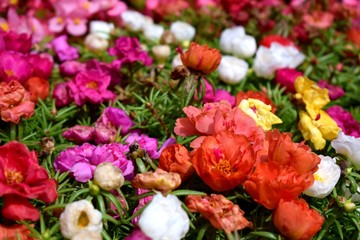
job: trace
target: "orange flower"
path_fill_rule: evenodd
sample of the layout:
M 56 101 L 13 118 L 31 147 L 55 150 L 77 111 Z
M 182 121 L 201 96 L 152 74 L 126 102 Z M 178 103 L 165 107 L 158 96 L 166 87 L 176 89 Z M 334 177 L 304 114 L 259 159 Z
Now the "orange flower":
M 194 170 L 194 169 L 190 160 L 190 154 L 188 150 L 182 145 L 177 143 L 167 147 L 163 150 L 159 159 L 159 162 L 158 167 L 166 171 L 178 173 L 183 181 L 187 179 L 193 174 Z
M 286 201 L 280 201 L 279 205 L 275 210 L 273 214 L 273 218 L 274 224 L 281 234 L 288 239 L 293 240 L 308 240 L 312 238 L 321 228 L 323 224 L 324 219 L 316 210 L 310 209 L 307 203 L 304 199 L 296 199 L 298 200 Z
M 33 102 L 37 103 L 38 99 L 39 98 L 44 101 L 47 97 L 49 93 L 49 90 L 50 86 L 48 81 L 42 78 L 38 77 L 32 77 L 28 79 L 24 84 L 25 89 L 30 92 L 30 100 Z
M 246 92 L 241 91 L 237 93 L 236 98 L 236 104 L 234 105 L 238 106 L 241 102 L 242 100 L 251 98 L 253 99 L 257 99 L 265 103 L 266 104 L 271 106 L 271 112 L 274 113 L 276 112 L 276 107 L 272 100 L 268 98 L 264 92 L 258 91 L 254 91 L 250 90 Z
M 199 148 L 195 150 L 192 160 L 193 165 L 196 171 L 202 180 L 215 191 L 225 191 L 233 189 L 245 180 L 253 170 L 255 161 L 254 151 L 250 142 L 246 136 L 242 135 L 237 135 L 228 131 L 218 133 L 214 136 L 209 136 L 205 137 Z
M 314 180 L 313 174 L 317 169 L 320 159 L 317 155 L 311 152 L 310 148 L 302 143 L 293 143 L 291 139 L 291 135 L 285 133 L 281 134 L 278 130 L 267 133 L 267 140 L 269 144 L 268 154 L 261 157 L 257 163 L 255 170 L 252 174 L 249 179 L 244 182 L 244 186 L 246 190 L 252 197 L 256 201 L 268 209 L 275 209 L 281 199 L 290 200 L 296 199 L 303 191 L 313 184 Z
M 198 43 L 191 42 L 189 49 L 184 53 L 181 52 L 181 58 L 183 65 L 184 65 L 189 68 L 195 70 L 200 71 L 206 74 L 210 74 L 211 72 L 215 71 L 220 63 L 222 57 L 220 51 L 216 49 L 211 48 L 206 45 L 202 46 L 197 44 Z
M 133 187 L 137 188 L 148 189 L 153 189 L 159 191 L 161 191 L 164 195 L 168 194 L 171 190 L 176 189 L 181 183 L 181 179 L 179 174 L 177 173 L 170 173 L 163 170 L 159 168 L 157 168 L 155 172 L 150 171 L 145 173 L 137 174 L 134 178 L 131 183 Z
M 204 197 L 192 195 L 186 197 L 185 202 L 188 208 L 192 212 L 199 212 L 205 218 L 209 220 L 212 226 L 218 229 L 221 229 L 228 233 L 243 229 L 246 227 L 252 227 L 252 223 L 243 217 L 244 213 L 238 205 L 233 204 L 230 200 L 226 199 L 223 195 L 211 194 L 209 198 L 209 195 Z
M 31 231 L 24 225 L 19 225 L 8 226 L 0 225 L 0 239 L 13 240 L 21 239 L 24 240 L 34 240 L 37 238 L 33 238 L 27 235 L 31 234 Z M 31 226 L 33 227 L 32 223 Z

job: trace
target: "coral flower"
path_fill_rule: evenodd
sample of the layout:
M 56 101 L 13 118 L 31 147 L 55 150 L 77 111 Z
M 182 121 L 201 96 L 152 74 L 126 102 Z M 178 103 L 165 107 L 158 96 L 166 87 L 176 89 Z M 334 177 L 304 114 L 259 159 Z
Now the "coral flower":
M 25 225 L 23 225 L 17 224 L 19 225 L 8 226 L 0 225 L 0 239 L 14 240 L 18 239 L 27 240 L 35 240 L 35 238 L 28 236 L 32 233 L 31 232 Z M 33 223 L 29 226 L 33 227 Z
M 32 77 L 28 79 L 24 84 L 25 89 L 30 92 L 30 100 L 33 102 L 37 103 L 39 98 L 44 101 L 47 97 L 49 93 L 50 85 L 48 80 L 38 77 Z
M 206 45 L 202 46 L 194 42 L 191 42 L 189 49 L 184 53 L 181 52 L 181 58 L 183 65 L 191 69 L 202 72 L 202 73 L 209 74 L 217 69 L 221 61 L 221 54 L 219 50 L 211 48 Z
M 280 201 L 279 206 L 274 210 L 273 218 L 274 224 L 281 234 L 287 238 L 285 239 L 296 240 L 307 240 L 312 238 L 321 228 L 325 219 L 314 209 L 310 209 L 307 203 L 304 199 L 296 199 L 298 200 L 286 201 Z
M 307 14 L 303 16 L 303 20 L 307 26 L 320 29 L 325 29 L 329 28 L 332 24 L 334 19 L 334 17 L 332 13 L 326 12 L 315 11 L 310 15 L 311 14 Z
M 255 160 L 253 147 L 247 137 L 243 135 L 237 135 L 228 131 L 218 133 L 214 136 L 207 136 L 201 144 L 200 148 L 196 149 L 192 158 L 192 162 L 196 171 L 202 180 L 215 191 L 225 191 L 230 190 L 241 184 L 249 175 L 253 171 Z
M 247 220 L 244 216 L 244 212 L 240 208 L 240 207 L 229 200 L 222 195 L 214 194 L 209 195 L 204 197 L 192 195 L 187 196 L 185 200 L 186 204 L 190 211 L 195 212 L 199 212 L 204 218 L 208 219 L 213 227 L 224 230 L 227 233 L 229 233 L 246 228 L 247 227 L 252 227 L 252 223 Z
M 281 199 L 292 200 L 297 198 L 302 192 L 313 184 L 314 180 L 314 176 L 313 175 L 317 169 L 317 165 L 320 163 L 320 159 L 316 154 L 312 153 L 309 147 L 302 143 L 296 143 L 292 142 L 290 134 L 282 133 L 282 134 L 277 130 L 267 132 L 266 136 L 269 143 L 268 151 L 268 155 L 263 157 L 256 165 L 255 171 L 252 174 L 249 179 L 244 182 L 244 186 L 246 190 L 252 197 L 256 201 L 268 209 L 275 209 Z

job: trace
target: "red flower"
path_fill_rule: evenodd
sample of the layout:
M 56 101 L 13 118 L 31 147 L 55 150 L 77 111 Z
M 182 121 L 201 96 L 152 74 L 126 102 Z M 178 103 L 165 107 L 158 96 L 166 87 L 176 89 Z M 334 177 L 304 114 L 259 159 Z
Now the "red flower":
M 285 133 L 281 134 L 278 130 L 270 132 L 267 132 L 267 140 L 269 145 L 268 149 L 268 153 L 259 158 L 255 170 L 252 174 L 249 179 L 244 182 L 244 186 L 247 192 L 251 195 L 254 200 L 269 209 L 273 209 L 277 207 L 278 203 L 282 199 L 290 201 L 295 199 L 306 189 L 313 184 L 314 179 L 313 174 L 317 169 L 320 159 L 317 155 L 311 152 L 310 148 L 302 143 L 293 143 L 290 134 Z
M 38 199 L 47 203 L 53 202 L 57 197 L 57 193 L 56 191 L 57 185 L 55 181 L 49 179 L 47 171 L 42 167 L 38 163 L 37 157 L 35 151 L 29 151 L 26 145 L 14 141 L 6 144 L 0 147 L 0 196 L 4 197 L 4 205 L 2 209 L 2 214 L 4 218 L 14 220 L 38 220 L 40 215 L 36 208 L 29 203 L 28 199 Z
M 36 240 L 28 235 L 32 233 L 31 232 L 25 225 L 19 225 L 8 226 L 0 225 L 0 239 L 7 240 L 19 240 L 17 239 L 26 240 Z M 32 227 L 34 226 L 32 225 L 31 225 Z
M 247 220 L 244 216 L 244 212 L 240 208 L 240 207 L 224 197 L 223 195 L 211 194 L 209 198 L 209 195 L 204 197 L 191 195 L 186 197 L 185 202 L 187 206 L 191 212 L 198 212 L 210 221 L 211 225 L 217 229 L 221 229 L 228 233 L 240 230 L 246 227 L 252 227 L 252 223 Z
M 183 145 L 179 144 L 174 144 L 165 148 L 160 155 L 158 167 L 166 171 L 178 173 L 183 181 L 187 179 L 193 174 L 194 170 L 194 169 L 190 160 L 190 154 L 189 152 Z
M 273 218 L 274 224 L 279 231 L 284 236 L 288 239 L 293 240 L 309 240 L 321 229 L 324 219 L 316 210 L 310 209 L 307 203 L 304 199 L 296 199 L 298 200 L 286 201 L 280 201 L 279 205 L 275 210 L 273 214 Z
M 253 170 L 255 161 L 254 151 L 250 142 L 246 136 L 242 135 L 237 135 L 228 131 L 218 133 L 214 136 L 209 136 L 205 137 L 199 148 L 195 150 L 192 160 L 193 165 L 196 171 L 202 180 L 215 191 L 225 191 L 233 189 L 245 180 Z
M 348 38 L 353 44 L 359 48 L 360 48 L 360 29 L 352 28 L 350 29 L 346 32 Z
M 270 48 L 271 44 L 274 42 L 276 42 L 282 45 L 283 46 L 294 46 L 294 43 L 290 40 L 279 35 L 267 35 L 269 36 L 265 36 L 260 43 L 260 45 L 264 46 L 268 48 Z
M 250 90 L 246 92 L 241 91 L 237 93 L 236 98 L 236 106 L 238 106 L 241 102 L 242 100 L 251 98 L 253 99 L 257 99 L 265 103 L 266 104 L 271 106 L 271 112 L 274 113 L 276 112 L 276 107 L 272 100 L 268 98 L 264 92 L 258 91 L 255 92 L 255 91 Z
M 37 103 L 38 99 L 39 98 L 44 101 L 47 97 L 49 93 L 49 91 L 50 85 L 48 81 L 42 78 L 38 77 L 32 77 L 28 79 L 24 84 L 25 89 L 30 92 L 30 100 L 33 102 Z
M 220 63 L 222 57 L 220 51 L 216 49 L 211 48 L 206 45 L 202 46 L 197 44 L 198 43 L 191 42 L 189 49 L 184 53 L 181 52 L 181 58 L 183 65 L 184 65 L 189 68 L 195 70 L 200 71 L 206 74 L 210 74 L 211 72 L 215 71 Z

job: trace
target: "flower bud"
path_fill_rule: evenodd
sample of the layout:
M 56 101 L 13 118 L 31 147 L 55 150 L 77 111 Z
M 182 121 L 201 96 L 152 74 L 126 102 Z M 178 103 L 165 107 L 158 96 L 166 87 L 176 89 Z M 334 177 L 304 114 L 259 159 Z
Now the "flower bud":
M 96 166 L 94 173 L 94 183 L 104 190 L 109 191 L 113 190 L 122 186 L 123 185 L 125 180 L 121 170 L 113 165 L 109 162 L 104 162 Z
M 243 60 L 233 56 L 223 56 L 221 60 L 220 64 L 218 68 L 219 78 L 224 82 L 228 84 L 236 84 L 243 80 L 246 76 L 249 67 L 246 61 Z
M 177 22 L 173 22 L 170 27 L 170 31 L 174 34 L 176 39 L 178 42 L 182 42 L 187 41 L 185 40 L 191 41 L 195 36 L 196 31 L 194 27 L 188 23 L 180 21 L 175 21 Z
M 171 50 L 169 46 L 167 45 L 157 45 L 152 48 L 152 52 L 154 56 L 154 59 L 160 63 L 162 63 L 166 61 L 166 59 L 170 56 L 171 52 Z
M 105 50 L 109 47 L 109 43 L 108 40 L 102 37 L 100 37 L 96 34 L 92 33 L 92 34 L 87 35 L 84 41 L 85 46 L 91 51 L 96 52 L 100 52 Z
M 351 200 L 352 199 L 347 199 L 349 200 L 346 200 L 343 206 L 344 206 L 344 210 L 349 213 L 353 211 L 355 211 L 353 210 L 357 207 L 356 206 Z

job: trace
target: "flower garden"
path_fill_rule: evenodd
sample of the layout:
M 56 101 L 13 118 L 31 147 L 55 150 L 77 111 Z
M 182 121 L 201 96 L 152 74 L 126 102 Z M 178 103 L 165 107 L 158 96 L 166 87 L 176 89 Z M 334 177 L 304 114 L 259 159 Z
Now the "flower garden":
M 226 239 L 233 240 L 268 239 L 273 240 L 340 239 L 359 240 L 360 234 L 360 2 L 356 0 L 192 0 L 1 0 L 0 8 L 0 239 L 14 239 L 129 240 Z

